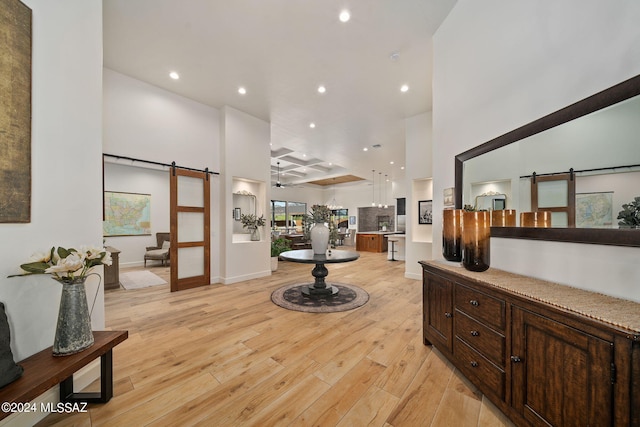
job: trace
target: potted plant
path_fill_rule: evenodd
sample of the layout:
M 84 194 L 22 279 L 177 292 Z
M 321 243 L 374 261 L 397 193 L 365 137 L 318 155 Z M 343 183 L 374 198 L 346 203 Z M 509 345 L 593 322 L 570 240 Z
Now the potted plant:
M 640 228 L 640 196 L 636 196 L 630 203 L 626 203 L 622 205 L 623 210 L 618 213 L 617 219 L 621 219 L 618 224 L 622 228 Z
M 291 249 L 291 243 L 289 239 L 283 238 L 278 238 L 271 241 L 271 271 L 273 272 L 277 270 L 278 264 L 278 258 L 281 253 L 287 251 Z
M 260 234 L 258 228 L 265 225 L 266 221 L 263 215 L 259 217 L 253 214 L 241 214 L 241 220 L 243 228 L 247 228 L 250 232 L 252 241 L 260 241 Z

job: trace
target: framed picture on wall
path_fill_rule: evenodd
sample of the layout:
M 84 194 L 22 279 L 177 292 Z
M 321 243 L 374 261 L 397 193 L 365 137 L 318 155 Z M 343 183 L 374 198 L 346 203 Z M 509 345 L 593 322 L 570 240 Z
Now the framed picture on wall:
M 452 186 L 451 188 L 447 188 L 443 190 L 443 203 L 445 208 L 454 206 L 454 189 Z
M 433 213 L 432 212 L 432 200 L 423 200 L 418 202 L 419 218 L 418 224 L 432 224 Z
M 349 216 L 349 225 L 356 225 L 356 217 L 354 216 Z

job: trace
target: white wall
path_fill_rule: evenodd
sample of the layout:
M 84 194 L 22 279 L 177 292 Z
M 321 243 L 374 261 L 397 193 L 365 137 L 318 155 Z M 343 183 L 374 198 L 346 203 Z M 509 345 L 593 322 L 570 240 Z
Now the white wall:
M 454 159 L 455 155 L 640 73 L 640 3 L 631 1 L 611 2 L 572 0 L 560 2 L 509 2 L 494 0 L 480 2 L 460 0 L 434 36 L 433 128 L 434 148 L 434 194 L 441 194 L 442 190 L 454 184 Z M 640 248 L 629 248 L 506 239 L 492 239 L 491 266 L 640 301 L 640 288 L 634 285 L 640 281 L 640 271 L 636 267 Z M 441 244 L 434 238 L 433 257 L 441 259 Z M 434 236 L 441 235 L 442 221 L 436 216 Z M 434 200 L 434 211 L 442 210 L 442 202 L 437 196 Z
M 430 225 L 418 224 L 418 200 L 424 200 L 435 199 L 434 194 L 442 195 L 442 191 L 434 193 L 432 179 L 432 117 L 430 111 L 405 120 L 406 162 L 405 175 L 407 188 L 411 190 L 406 192 L 406 230 L 405 277 L 421 280 L 422 271 L 418 261 L 432 259 L 432 243 L 434 234 Z M 439 211 L 434 210 L 434 214 Z
M 31 222 L 27 224 L 0 224 L 0 300 L 6 304 L 14 358 L 19 361 L 53 344 L 61 290 L 61 285 L 46 276 L 7 278 L 7 275 L 20 273 L 19 265 L 28 261 L 32 253 L 58 246 L 100 245 L 102 241 L 101 209 L 102 199 L 101 147 L 102 77 L 102 2 L 98 0 L 22 0 L 32 11 L 32 167 Z M 104 305 L 103 292 L 100 288 L 92 315 L 92 327 L 96 330 L 104 329 Z M 37 414 L 29 420 L 22 413 L 3 420 L 3 425 L 31 425 L 46 414 Z M 98 278 L 92 277 L 87 280 L 88 299 L 92 301 L 98 286 Z M 46 393 L 44 400 L 55 401 L 57 393 Z
M 268 187 L 270 183 L 270 165 L 268 161 L 270 154 L 270 124 L 238 110 L 226 106 L 222 109 L 220 130 L 221 154 L 223 161 L 222 177 L 220 181 L 220 192 L 223 196 L 220 211 L 223 227 L 221 258 L 221 281 L 226 284 L 234 283 L 240 281 L 270 275 L 270 232 L 268 226 L 261 228 L 261 241 L 233 242 L 233 192 L 241 181 L 251 182 L 251 192 L 257 196 L 256 210 L 258 216 L 263 215 L 268 219 L 270 211 L 270 202 L 268 198 Z
M 105 191 L 112 191 L 145 194 L 151 194 L 150 218 L 151 224 L 151 235 L 145 236 L 122 236 L 104 237 L 105 245 L 113 247 L 121 251 L 119 255 L 119 264 L 121 268 L 125 267 L 142 266 L 144 262 L 144 256 L 147 246 L 153 246 L 157 245 L 155 233 L 160 232 L 169 232 L 170 228 L 169 181 L 169 170 L 157 170 L 136 166 L 141 164 L 127 165 L 123 160 L 121 164 L 109 163 L 105 158 Z M 159 261 L 151 261 L 155 264 L 159 265 Z
M 180 166 L 220 172 L 222 165 L 220 153 L 220 111 L 216 109 L 105 68 L 104 73 L 104 101 L 103 146 L 104 153 L 169 164 L 174 161 Z M 118 191 L 137 192 L 134 188 L 150 188 L 158 195 L 158 199 L 152 197 L 152 232 L 168 231 L 168 197 L 168 179 L 167 193 L 163 193 L 157 181 L 151 182 L 151 171 L 138 169 L 141 175 L 137 177 L 129 170 L 132 175 L 119 177 L 112 174 L 124 171 L 107 166 L 105 170 L 105 185 L 117 185 Z M 140 260 L 147 242 L 155 244 L 155 236 L 123 238 L 108 238 L 108 243 L 124 252 L 121 256 L 125 264 Z M 211 282 L 217 282 L 220 272 L 220 228 L 221 218 L 212 210 L 211 221 Z M 211 195 L 211 206 L 220 206 L 220 176 L 212 176 Z M 162 211 L 162 205 L 166 205 L 166 212 Z
M 0 224 L 0 300 L 6 304 L 12 336 L 12 348 L 17 361 L 53 344 L 61 286 L 47 276 L 33 276 L 7 279 L 7 275 L 20 273 L 19 265 L 28 261 L 31 253 L 49 249 L 53 246 L 75 247 L 85 244 L 101 245 L 102 241 L 101 220 L 101 122 L 102 100 L 101 86 L 102 62 L 102 6 L 99 0 L 62 0 L 55 2 L 44 0 L 24 0 L 33 12 L 32 47 L 32 190 L 31 222 L 27 224 Z M 101 289 L 92 317 L 92 326 L 96 329 L 104 329 L 104 312 L 103 293 Z M 93 298 L 97 285 L 91 278 L 87 288 L 89 299 Z

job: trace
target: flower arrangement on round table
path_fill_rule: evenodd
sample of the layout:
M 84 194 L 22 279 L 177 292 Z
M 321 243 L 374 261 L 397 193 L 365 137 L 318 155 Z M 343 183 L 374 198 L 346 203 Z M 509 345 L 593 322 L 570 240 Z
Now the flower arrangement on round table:
M 325 205 L 313 205 L 311 208 L 311 217 L 315 223 L 324 223 L 329 221 L 331 214 L 331 210 Z
M 24 273 L 8 277 L 33 275 L 38 274 L 48 274 L 63 285 L 57 324 L 53 347 L 53 356 L 59 356 L 70 355 L 81 351 L 93 345 L 94 341 L 86 295 L 85 280 L 90 275 L 92 268 L 101 265 L 112 265 L 111 253 L 102 247 L 84 246 L 77 250 L 73 248 L 52 247 L 50 251 L 33 254 L 30 262 L 20 265 Z

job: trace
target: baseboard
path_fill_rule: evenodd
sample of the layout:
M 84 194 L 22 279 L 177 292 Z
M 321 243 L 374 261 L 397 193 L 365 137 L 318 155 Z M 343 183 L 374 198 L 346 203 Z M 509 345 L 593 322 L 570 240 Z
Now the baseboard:
M 410 279 L 418 280 L 422 280 L 422 275 L 408 272 L 405 272 L 405 273 L 404 277 Z
M 272 274 L 270 269 L 262 272 L 238 276 L 233 277 L 221 278 L 221 282 L 226 285 L 248 280 L 269 276 Z
M 140 267 L 142 267 L 144 266 L 144 261 L 137 261 L 133 262 L 125 262 L 127 263 L 120 262 L 119 265 L 120 268 Z
M 60 400 L 60 395 L 59 386 L 54 386 L 29 403 L 34 410 L 30 412 L 16 413 L 0 421 L 0 427 L 18 427 L 31 426 L 36 424 L 50 414 L 50 412 L 42 412 L 41 409 L 48 404 L 56 405 Z M 100 359 L 98 358 L 74 374 L 74 390 L 78 391 L 85 388 L 100 377 Z

